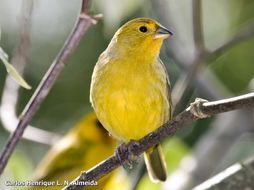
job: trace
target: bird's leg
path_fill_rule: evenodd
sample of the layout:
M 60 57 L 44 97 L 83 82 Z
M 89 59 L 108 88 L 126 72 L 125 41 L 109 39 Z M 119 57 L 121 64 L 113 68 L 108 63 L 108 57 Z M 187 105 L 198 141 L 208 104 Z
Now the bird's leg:
M 138 159 L 139 157 L 138 156 L 134 154 L 132 150 L 136 150 L 134 149 L 138 148 L 139 144 L 139 142 L 135 140 L 130 140 L 128 144 L 128 159 L 133 161 Z

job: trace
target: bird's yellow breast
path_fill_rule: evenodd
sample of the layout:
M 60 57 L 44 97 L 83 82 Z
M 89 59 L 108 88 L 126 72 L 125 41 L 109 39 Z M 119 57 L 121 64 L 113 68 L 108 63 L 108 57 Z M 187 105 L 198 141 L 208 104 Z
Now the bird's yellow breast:
M 169 119 L 170 106 L 168 98 L 167 85 L 167 77 L 163 66 L 158 59 L 150 61 L 152 63 L 143 63 L 136 59 L 129 57 L 125 59 L 111 59 L 105 60 L 102 55 L 102 59 L 98 61 L 94 70 L 91 86 L 91 101 L 99 119 L 103 125 L 112 135 L 121 140 L 126 141 L 139 139 L 159 127 Z

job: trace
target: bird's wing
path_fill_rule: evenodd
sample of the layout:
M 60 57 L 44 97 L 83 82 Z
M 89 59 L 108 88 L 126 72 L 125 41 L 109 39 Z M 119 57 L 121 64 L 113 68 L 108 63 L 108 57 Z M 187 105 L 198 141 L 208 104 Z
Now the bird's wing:
M 171 92 L 171 87 L 169 79 L 169 76 L 166 68 L 163 62 L 159 59 L 159 61 L 162 67 L 163 68 L 166 75 L 167 91 L 167 98 L 169 102 L 170 108 L 169 119 L 171 119 L 173 115 L 172 116 L 173 112 L 173 109 L 172 104 L 173 106 L 172 102 L 171 95 L 172 90 Z

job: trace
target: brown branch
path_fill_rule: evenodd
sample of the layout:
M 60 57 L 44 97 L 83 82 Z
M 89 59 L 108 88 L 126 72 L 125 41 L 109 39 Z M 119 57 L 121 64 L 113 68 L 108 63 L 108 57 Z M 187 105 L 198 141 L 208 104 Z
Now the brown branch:
M 80 15 L 78 20 L 72 32 L 54 61 L 43 78 L 33 95 L 27 104 L 20 117 L 20 119 L 15 131 L 12 133 L 3 149 L 0 159 L 0 174 L 2 174 L 5 167 L 9 159 L 17 144 L 21 138 L 25 129 L 32 119 L 32 118 L 37 111 L 42 102 L 45 98 L 49 92 L 59 75 L 62 71 L 65 66 L 66 62 L 72 53 L 79 43 L 82 37 L 89 27 L 97 21 L 87 14 L 86 9 L 87 11 L 88 0 L 83 0 L 82 3 Z
M 83 187 L 77 184 L 83 184 L 86 181 L 97 180 L 109 173 L 118 167 L 123 163 L 132 159 L 130 158 L 136 157 L 143 153 L 146 150 L 154 146 L 163 140 L 173 135 L 180 129 L 184 127 L 188 124 L 199 119 L 211 116 L 211 115 L 242 108 L 250 107 L 254 107 L 254 93 L 250 93 L 245 95 L 223 100 L 211 102 L 204 101 L 200 99 L 196 99 L 196 100 L 193 104 L 180 114 L 176 116 L 173 120 L 168 122 L 159 128 L 155 131 L 149 134 L 143 138 L 137 141 L 132 141 L 127 144 L 122 144 L 118 149 L 118 155 L 112 156 L 106 160 L 86 172 L 84 172 L 69 185 L 64 188 L 66 190 L 75 190 L 80 189 Z
M 242 189 L 249 190 L 253 189 L 254 185 L 254 158 L 252 158 L 242 163 L 238 163 L 231 166 L 225 170 L 213 177 L 204 182 L 193 189 L 194 190 L 238 190 Z
M 246 107 L 250 107 L 253 105 L 254 97 L 254 93 L 250 93 L 244 95 L 226 99 L 222 100 L 215 101 L 211 102 L 206 102 L 202 108 L 201 106 L 201 112 L 204 114 L 213 115 L 218 113 L 218 110 L 222 111 L 220 112 L 225 112 L 241 108 L 241 105 L 245 105 Z

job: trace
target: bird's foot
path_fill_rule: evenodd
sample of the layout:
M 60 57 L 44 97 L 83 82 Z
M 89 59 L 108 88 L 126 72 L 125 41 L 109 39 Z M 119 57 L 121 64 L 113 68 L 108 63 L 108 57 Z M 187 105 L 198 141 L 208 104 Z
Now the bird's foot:
M 134 150 L 136 146 L 137 147 L 139 143 L 138 142 L 134 140 L 129 140 L 131 141 L 127 144 L 124 143 L 117 147 L 115 154 L 119 161 L 122 166 L 126 169 L 131 169 L 132 167 L 133 161 L 137 160 L 138 158 L 138 156 L 134 155 L 132 150 Z

